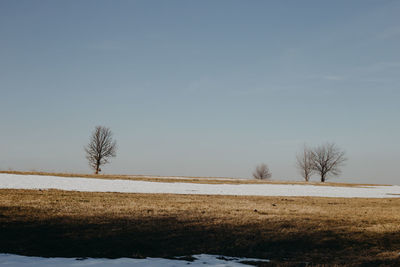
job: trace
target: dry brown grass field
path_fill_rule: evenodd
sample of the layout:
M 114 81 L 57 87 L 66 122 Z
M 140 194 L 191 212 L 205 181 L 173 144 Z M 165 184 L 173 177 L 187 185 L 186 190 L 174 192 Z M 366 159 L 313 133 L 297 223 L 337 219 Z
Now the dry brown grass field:
M 0 252 L 26 255 L 76 257 L 144 257 L 148 256 L 167 257 L 204 253 L 272 259 L 271 263 L 264 266 L 358 266 L 400 266 L 400 199 L 358 199 L 299 197 L 261 197 L 153 194 L 98 193 L 49 190 L 20 190 L 2 189 L 0 193 Z

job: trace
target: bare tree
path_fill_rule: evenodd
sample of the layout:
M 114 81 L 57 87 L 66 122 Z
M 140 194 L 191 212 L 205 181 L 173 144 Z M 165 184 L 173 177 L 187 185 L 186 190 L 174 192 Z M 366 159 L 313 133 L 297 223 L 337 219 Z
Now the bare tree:
M 299 153 L 296 157 L 297 162 L 297 166 L 302 176 L 305 180 L 307 183 L 310 179 L 312 174 L 315 172 L 314 167 L 314 159 L 312 150 L 308 147 L 309 146 L 304 145 L 301 153 Z
M 341 168 L 346 160 L 347 160 L 345 156 L 345 152 L 340 149 L 333 143 L 325 143 L 315 148 L 312 153 L 313 155 L 313 169 L 319 174 L 321 178 L 321 182 L 325 182 L 328 175 L 338 176 L 341 172 Z
M 261 164 L 257 166 L 255 172 L 253 172 L 253 177 L 256 179 L 267 179 L 271 178 L 272 174 L 271 174 L 267 165 L 265 164 Z
M 100 166 L 109 163 L 110 158 L 116 156 L 116 141 L 112 137 L 112 133 L 110 129 L 102 126 L 96 126 L 90 138 L 89 144 L 85 148 L 86 153 L 86 157 L 89 163 L 89 165 L 95 172 L 96 175 L 101 171 Z

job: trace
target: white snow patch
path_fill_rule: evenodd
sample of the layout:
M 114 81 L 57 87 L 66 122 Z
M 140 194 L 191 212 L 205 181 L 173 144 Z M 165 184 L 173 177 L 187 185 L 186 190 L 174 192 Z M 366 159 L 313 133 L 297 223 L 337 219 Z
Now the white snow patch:
M 195 194 L 206 195 L 236 195 L 259 196 L 302 196 L 325 197 L 364 198 L 393 198 L 400 197 L 400 186 L 373 186 L 351 187 L 329 186 L 302 185 L 294 184 L 209 184 L 187 183 L 170 183 L 127 180 L 114 180 L 87 178 L 73 178 L 50 176 L 28 175 L 0 174 L 0 188 L 7 189 L 54 189 L 74 191 L 97 192 L 145 193 Z
M 142 175 L 138 176 L 128 176 L 126 177 L 139 178 L 145 178 L 168 179 L 187 180 L 194 180 L 198 179 L 205 180 L 209 180 L 228 181 L 247 181 L 247 179 L 238 178 L 234 178 L 216 177 L 193 177 L 175 176 L 153 176 Z
M 268 260 L 264 260 L 248 258 L 243 258 L 223 257 L 215 255 L 202 254 L 193 256 L 197 260 L 192 261 L 157 258 L 134 259 L 132 258 L 107 259 L 101 258 L 90 258 L 81 260 L 73 258 L 52 258 L 32 257 L 22 256 L 11 254 L 0 254 L 0 266 L 21 267 L 27 266 L 32 267 L 72 267 L 90 266 L 103 267 L 114 266 L 118 267 L 129 266 L 161 266 L 165 267 L 180 266 L 213 266 L 217 267 L 230 266 L 248 266 L 239 262 L 243 261 L 251 261 L 260 262 L 258 261 L 268 262 Z

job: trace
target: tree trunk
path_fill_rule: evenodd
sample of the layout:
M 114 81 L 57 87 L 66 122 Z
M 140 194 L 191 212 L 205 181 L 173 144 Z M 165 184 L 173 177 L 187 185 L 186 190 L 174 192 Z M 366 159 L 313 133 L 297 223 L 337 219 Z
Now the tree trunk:
M 95 174 L 99 174 L 100 164 L 99 160 L 96 164 L 96 167 Z
M 305 181 L 308 182 L 309 182 L 310 178 L 310 175 L 307 171 L 305 174 Z

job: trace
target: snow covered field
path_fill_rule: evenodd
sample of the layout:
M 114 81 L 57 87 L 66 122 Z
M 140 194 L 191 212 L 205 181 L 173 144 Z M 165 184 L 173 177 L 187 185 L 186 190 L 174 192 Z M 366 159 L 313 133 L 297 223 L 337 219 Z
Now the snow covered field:
M 60 267 L 71 267 L 94 266 L 104 267 L 109 266 L 123 267 L 124 266 L 162 266 L 166 267 L 179 266 L 213 266 L 217 267 L 230 266 L 248 266 L 239 262 L 244 261 L 253 261 L 257 262 L 265 260 L 242 258 L 222 257 L 220 256 L 203 254 L 199 255 L 194 255 L 195 261 L 177 260 L 158 258 L 134 259 L 130 258 L 108 259 L 96 259 L 90 258 L 81 260 L 73 258 L 52 258 L 30 257 L 8 254 L 0 254 L 0 266 L 19 267 L 40 267 L 49 267 L 53 266 Z
M 222 195 L 274 196 L 300 196 L 362 198 L 387 198 L 400 197 L 400 186 L 374 186 L 352 187 L 328 186 L 323 186 L 287 184 L 207 184 L 185 183 L 174 183 L 154 182 L 127 180 L 114 180 L 87 178 L 68 178 L 52 176 L 28 175 L 0 174 L 0 188 L 5 189 L 54 189 L 74 191 L 101 192 L 143 193 L 160 193 L 183 194 Z

